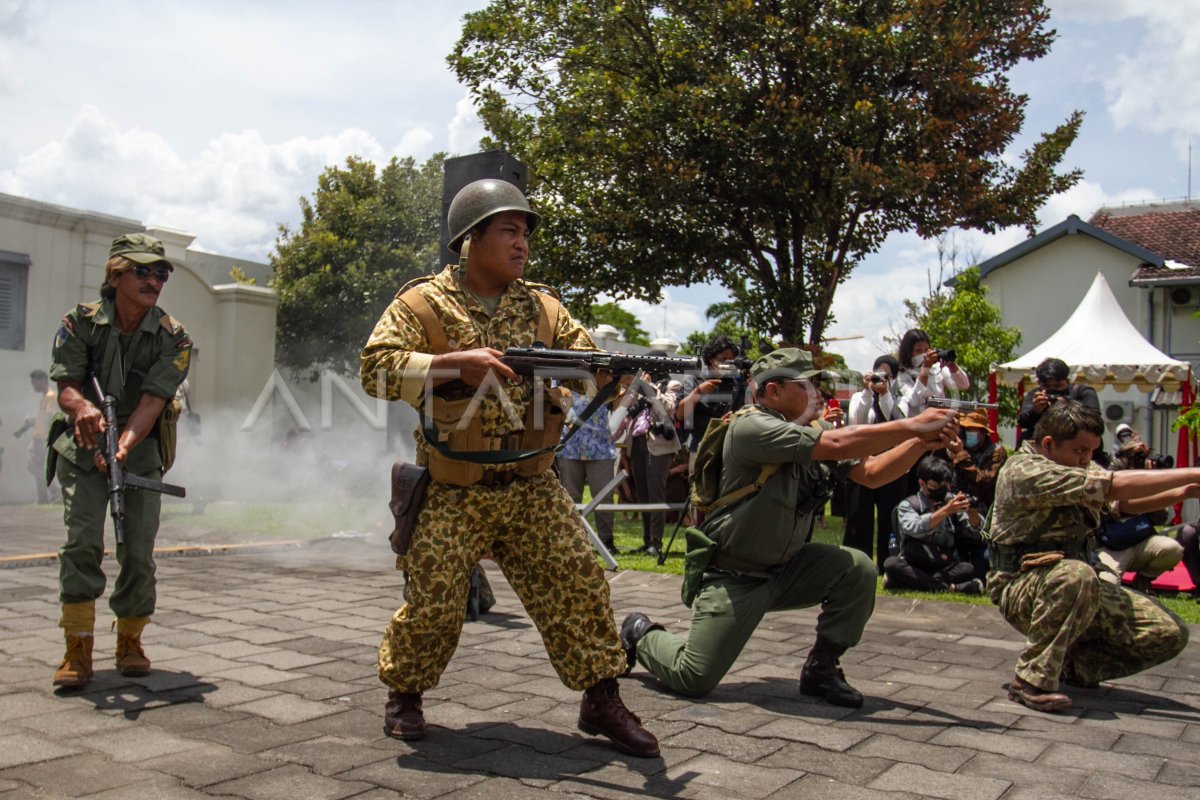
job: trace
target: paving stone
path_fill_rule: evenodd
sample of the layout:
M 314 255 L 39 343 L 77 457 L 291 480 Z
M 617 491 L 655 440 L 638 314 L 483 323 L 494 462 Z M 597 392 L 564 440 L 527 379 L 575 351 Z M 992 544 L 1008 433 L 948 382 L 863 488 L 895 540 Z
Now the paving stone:
M 0 769 L 26 764 L 52 760 L 80 752 L 81 748 L 76 743 L 64 744 L 30 734 L 14 734 L 0 737 Z
M 243 712 L 266 718 L 282 725 L 288 725 L 338 713 L 343 710 L 334 705 L 307 700 L 290 694 L 281 694 L 230 707 L 231 711 Z
M 367 783 L 339 780 L 317 775 L 300 766 L 290 765 L 265 772 L 213 785 L 208 789 L 215 794 L 230 794 L 254 800 L 294 800 L 299 797 L 315 800 L 337 800 L 359 794 L 373 787 Z
M 112 760 L 123 762 L 140 762 L 141 760 L 171 753 L 195 749 L 200 747 L 202 743 L 189 739 L 181 738 L 147 726 L 140 726 L 126 730 L 98 733 L 87 738 L 86 747 L 107 753 Z
M 1037 759 L 1050 745 L 1048 741 L 1032 739 L 1025 739 L 963 727 L 950 727 L 931 739 L 928 744 L 964 748 L 1002 755 L 1031 762 Z
M 855 746 L 851 752 L 858 755 L 919 764 L 925 767 L 942 772 L 953 772 L 973 757 L 975 752 L 964 748 L 949 746 L 941 746 L 910 741 L 896 736 L 880 734 L 871 737 Z
M 830 779 L 842 785 L 849 784 L 864 786 L 891 766 L 895 761 L 883 758 L 876 758 L 848 752 L 833 752 L 809 744 L 791 743 L 772 754 L 755 762 L 758 766 L 799 769 Z
M 927 796 L 896 791 L 879 791 L 855 785 L 851 785 L 817 774 L 808 774 L 771 796 L 772 800 L 918 800 Z
M 280 670 L 290 670 L 334 660 L 329 657 L 313 655 L 285 650 L 280 650 L 276 652 L 249 655 L 242 657 L 243 661 L 259 663 Z
M 94 794 L 85 795 L 86 800 L 126 800 L 131 797 L 149 800 L 201 800 L 210 796 L 186 786 L 175 779 L 164 776 L 157 776 L 152 780 L 116 788 Z
M 1137 781 L 1110 773 L 1098 773 L 1090 776 L 1079 792 L 1079 796 L 1099 800 L 1165 800 L 1200 800 L 1200 788 L 1194 787 L 1171 786 L 1166 791 L 1161 785 Z
M 1031 763 L 1026 761 L 1008 757 L 1004 754 L 980 753 L 958 771 L 961 775 L 974 775 L 1001 780 L 1010 781 L 1016 786 L 1024 786 L 1071 794 L 1077 791 L 1090 774 L 1089 770 L 1039 762 Z
M 360 741 L 340 739 L 336 737 L 327 736 L 316 739 L 291 744 L 258 753 L 260 758 L 270 758 L 297 763 L 319 774 L 329 776 L 379 761 L 394 761 L 395 753 L 364 746 Z
M 52 696 L 29 692 L 21 692 L 0 695 L 0 720 L 12 720 L 37 715 L 65 712 L 73 708 L 70 704 Z
M 1163 766 L 1165 759 L 1160 757 L 1116 753 L 1109 750 L 1097 750 L 1073 744 L 1053 744 L 1041 758 L 1040 763 L 1052 766 L 1073 767 L 1095 771 L 1117 773 L 1127 777 L 1153 780 Z
M 305 672 L 291 672 L 274 669 L 261 665 L 239 667 L 218 673 L 213 677 L 224 678 L 253 686 L 265 686 L 307 676 Z
M 669 765 L 664 777 L 669 780 L 681 780 L 687 776 L 686 790 L 679 792 L 679 797 L 700 797 L 731 796 L 741 798 L 767 798 L 802 777 L 804 773 L 801 769 L 771 768 L 745 764 L 706 753 L 679 764 Z
M 155 775 L 135 765 L 113 762 L 100 754 L 82 753 L 62 759 L 44 761 L 4 770 L 0 777 L 29 784 L 52 797 L 75 798 L 91 792 L 96 792 L 152 779 Z
M 737 734 L 730 734 L 720 730 L 704 726 L 695 726 L 665 740 L 660 739 L 660 743 L 679 748 L 692 749 L 721 756 L 736 761 L 755 763 L 784 747 L 785 741 Z
M 968 775 L 954 775 L 928 769 L 919 765 L 898 763 L 894 765 L 869 784 L 867 787 L 886 791 L 918 789 L 921 794 L 946 800 L 998 800 L 1011 786 L 1011 781 Z
M 198 788 L 277 768 L 279 763 L 271 759 L 241 754 L 227 747 L 206 743 L 196 749 L 152 758 L 138 765 L 144 769 L 167 774 L 178 778 L 186 785 Z
M 788 741 L 805 742 L 825 749 L 839 752 L 847 750 L 872 735 L 868 732 L 849 730 L 833 725 L 819 725 L 799 720 L 785 719 L 778 719 L 752 731 L 753 736 L 768 738 L 780 738 Z
M 442 797 L 453 791 L 482 783 L 491 783 L 488 776 L 459 771 L 439 766 L 412 755 L 374 763 L 347 771 L 338 776 L 339 780 L 357 781 L 383 788 L 417 800 Z
M 298 726 L 280 726 L 258 717 L 252 717 L 243 720 L 196 730 L 192 736 L 224 744 L 241 753 L 256 753 L 263 750 L 317 737 L 321 733 Z

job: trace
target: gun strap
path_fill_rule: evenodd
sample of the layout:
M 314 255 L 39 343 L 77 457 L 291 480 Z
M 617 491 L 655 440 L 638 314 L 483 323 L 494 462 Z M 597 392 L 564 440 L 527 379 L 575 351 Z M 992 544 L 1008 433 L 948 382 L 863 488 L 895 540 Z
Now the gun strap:
M 613 380 L 597 393 L 581 414 L 576 421 L 568 422 L 566 426 L 567 433 L 558 444 L 530 451 L 514 450 L 454 451 L 438 440 L 438 431 L 428 423 L 428 415 L 422 430 L 426 443 L 444 456 L 451 459 L 486 465 L 495 465 L 513 463 L 537 457 L 547 453 L 560 451 L 597 409 L 611 397 L 617 388 L 618 381 Z

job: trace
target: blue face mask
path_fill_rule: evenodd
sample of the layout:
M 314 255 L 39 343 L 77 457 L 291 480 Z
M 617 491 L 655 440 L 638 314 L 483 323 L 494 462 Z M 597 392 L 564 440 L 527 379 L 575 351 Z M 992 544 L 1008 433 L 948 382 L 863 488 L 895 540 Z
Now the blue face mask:
M 982 443 L 982 433 L 977 431 L 966 431 L 964 435 L 964 444 L 969 449 L 975 449 Z

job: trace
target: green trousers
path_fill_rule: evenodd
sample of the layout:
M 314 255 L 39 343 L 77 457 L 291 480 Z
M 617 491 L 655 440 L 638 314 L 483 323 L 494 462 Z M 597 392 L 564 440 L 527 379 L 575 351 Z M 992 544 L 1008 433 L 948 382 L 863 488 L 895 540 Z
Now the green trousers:
M 1029 638 L 1015 668 L 1016 676 L 1044 691 L 1056 692 L 1065 661 L 1070 660 L 1076 677 L 1090 684 L 1127 676 L 1164 662 L 1179 654 L 1188 643 L 1188 628 L 1178 617 L 1143 595 L 1102 581 L 1088 563 L 1066 558 L 1053 565 L 1022 572 L 1004 588 L 1000 598 L 1000 610 L 1007 622 Z
M 59 552 L 60 576 L 60 601 L 65 604 L 93 601 L 104 592 L 106 580 L 102 567 L 105 523 L 108 516 L 107 499 L 107 476 L 97 470 L 82 470 L 59 454 L 57 464 L 57 473 L 62 489 L 67 540 Z M 124 544 L 116 548 L 118 575 L 108 604 L 118 618 L 151 616 L 155 607 L 155 566 L 153 550 L 159 523 L 161 496 L 158 492 L 127 490 L 125 496 Z M 155 469 L 141 476 L 148 479 L 161 480 L 161 470 Z
M 848 647 L 857 644 L 874 608 L 877 571 L 871 559 L 857 549 L 810 542 L 790 561 L 768 579 L 708 573 L 693 605 L 693 618 L 690 634 L 686 642 L 665 631 L 649 631 L 637 645 L 637 661 L 670 689 L 689 696 L 702 696 L 715 688 L 737 658 L 766 612 L 821 606 L 816 631 L 834 643 Z

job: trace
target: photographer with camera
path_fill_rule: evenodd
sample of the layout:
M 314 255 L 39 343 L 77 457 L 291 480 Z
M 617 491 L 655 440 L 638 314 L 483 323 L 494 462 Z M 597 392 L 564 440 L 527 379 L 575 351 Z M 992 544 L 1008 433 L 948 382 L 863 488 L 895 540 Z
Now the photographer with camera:
M 896 508 L 896 527 L 900 534 L 900 554 L 886 559 L 884 566 L 884 589 L 913 589 L 923 591 L 949 591 L 967 594 L 982 594 L 983 585 L 975 567 L 964 554 L 981 543 L 979 530 L 982 520 L 978 506 L 964 493 L 949 494 L 954 474 L 944 460 L 928 454 L 917 463 L 918 493 L 902 501 Z
M 1035 369 L 1035 376 L 1038 386 L 1029 391 L 1024 398 L 1017 418 L 1021 441 L 1032 439 L 1034 429 L 1045 411 L 1054 403 L 1069 399 L 1078 402 L 1087 407 L 1099 412 L 1101 407 L 1095 389 L 1084 384 L 1069 384 L 1069 366 L 1059 358 L 1046 358 Z
M 679 394 L 680 400 L 674 411 L 675 418 L 681 424 L 689 452 L 689 472 L 694 466 L 695 454 L 710 420 L 719 418 L 743 405 L 745 396 L 745 388 L 741 381 L 741 375 L 723 375 L 719 367 L 739 357 L 741 348 L 726 336 L 718 335 L 711 339 L 703 348 L 700 355 L 705 366 L 702 374 L 685 376 Z
M 846 510 L 843 546 L 855 548 L 875 558 L 877 568 L 882 574 L 884 562 L 889 557 L 889 541 L 894 535 L 892 518 L 894 509 L 907 493 L 907 475 L 875 488 L 852 482 L 846 484 Z M 896 399 L 892 391 L 893 379 L 900 369 L 897 361 L 892 355 L 881 355 L 875 360 L 871 372 L 863 377 L 864 388 L 851 396 L 847 421 L 851 425 L 872 425 L 904 418 L 896 406 Z
M 1168 495 L 1155 507 L 1130 507 L 1111 502 L 1103 512 L 1101 524 L 1095 534 L 1096 544 L 1095 556 L 1100 568 L 1099 579 L 1118 586 L 1126 572 L 1137 573 L 1131 587 L 1148 593 L 1153 580 L 1174 568 L 1183 558 L 1184 546 L 1170 537 L 1157 534 L 1156 526 L 1168 524 L 1170 516 L 1168 507 L 1183 499 Z M 1173 457 L 1152 455 L 1148 447 L 1132 428 L 1126 427 L 1129 433 L 1114 454 L 1111 470 L 1171 469 L 1174 465 Z
M 970 379 L 966 372 L 956 364 L 957 355 L 954 349 L 936 349 L 932 347 L 926 333 L 918 329 L 911 329 L 902 336 L 898 351 L 898 358 L 901 369 L 896 379 L 897 404 L 902 414 L 908 417 L 916 416 L 924 410 L 930 397 L 946 397 L 948 390 L 963 391 L 970 387 Z
M 653 375 L 648 373 L 628 387 L 613 416 L 614 439 L 628 445 L 629 464 L 638 503 L 665 503 L 667 477 L 674 455 L 682 446 L 675 427 L 674 414 L 678 401 L 680 383 L 664 373 Z M 665 519 L 665 511 L 642 512 L 643 546 L 634 552 L 657 556 L 661 550 Z M 646 356 L 667 356 L 664 350 L 650 350 Z

